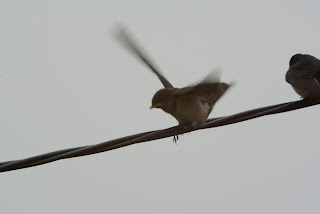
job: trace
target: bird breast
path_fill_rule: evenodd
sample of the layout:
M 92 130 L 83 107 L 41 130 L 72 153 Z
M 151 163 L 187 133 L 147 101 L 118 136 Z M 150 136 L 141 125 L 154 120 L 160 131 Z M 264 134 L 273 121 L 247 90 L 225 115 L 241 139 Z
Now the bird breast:
M 186 124 L 197 125 L 204 123 L 208 117 L 213 107 L 214 106 L 211 106 L 206 102 L 202 100 L 198 97 L 194 97 L 190 99 L 190 97 L 183 97 L 183 96 L 178 98 L 177 103 L 176 110 L 172 115 L 178 120 L 180 125 Z

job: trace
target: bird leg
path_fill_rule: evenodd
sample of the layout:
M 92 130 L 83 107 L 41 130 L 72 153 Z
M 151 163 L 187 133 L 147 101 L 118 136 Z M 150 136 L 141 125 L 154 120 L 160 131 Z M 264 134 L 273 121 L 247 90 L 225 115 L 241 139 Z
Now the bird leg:
M 173 141 L 177 146 L 177 143 L 176 143 L 179 139 L 179 135 L 174 135 L 173 140 Z
M 179 124 L 179 126 L 178 126 L 181 131 L 185 131 L 190 129 L 196 127 L 196 124 L 190 123 L 187 123 L 183 124 Z M 179 135 L 174 135 L 173 141 L 176 145 L 177 143 L 177 142 L 179 139 Z M 180 134 L 181 137 L 183 134 Z

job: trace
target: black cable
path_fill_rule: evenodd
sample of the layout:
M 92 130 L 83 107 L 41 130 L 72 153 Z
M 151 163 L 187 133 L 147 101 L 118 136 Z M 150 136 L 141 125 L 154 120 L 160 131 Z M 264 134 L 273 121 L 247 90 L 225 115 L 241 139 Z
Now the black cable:
M 177 126 L 163 130 L 154 131 L 142 133 L 116 139 L 95 145 L 72 148 L 48 153 L 24 159 L 20 160 L 4 162 L 0 163 L 0 172 L 10 171 L 39 165 L 59 160 L 64 159 L 82 156 L 108 151 L 130 145 L 168 137 L 185 133 L 197 130 L 210 128 L 232 124 L 252 119 L 263 116 L 285 112 L 320 104 L 320 100 L 315 100 L 305 99 L 300 101 L 286 103 L 269 106 L 251 110 L 228 116 L 210 119 L 205 123 L 200 126 L 195 128 L 183 129 Z

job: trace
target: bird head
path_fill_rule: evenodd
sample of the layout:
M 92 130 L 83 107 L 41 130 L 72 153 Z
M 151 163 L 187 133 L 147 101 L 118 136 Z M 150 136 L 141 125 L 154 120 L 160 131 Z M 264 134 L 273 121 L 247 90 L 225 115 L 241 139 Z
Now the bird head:
M 290 67 L 294 65 L 295 64 L 300 61 L 300 60 L 303 55 L 301 54 L 294 54 L 296 55 L 292 56 L 289 63 Z
M 150 109 L 156 108 L 159 108 L 167 112 L 170 112 L 173 103 L 175 102 L 174 89 L 170 88 L 164 88 L 166 89 L 162 89 L 157 92 L 156 93 L 153 97 L 152 102 L 152 107 L 151 105 Z

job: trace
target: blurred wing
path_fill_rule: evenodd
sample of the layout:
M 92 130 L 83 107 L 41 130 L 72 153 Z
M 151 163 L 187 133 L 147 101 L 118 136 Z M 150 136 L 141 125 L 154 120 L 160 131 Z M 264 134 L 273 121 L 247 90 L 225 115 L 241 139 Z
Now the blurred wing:
M 133 36 L 130 36 L 127 30 L 123 28 L 119 28 L 117 31 L 116 35 L 119 42 L 124 46 L 132 53 L 135 55 L 151 69 L 158 77 L 166 89 L 167 88 L 173 88 L 173 87 L 169 81 L 164 77 L 148 57 L 143 53 L 142 49 L 138 44 L 133 38 Z
M 177 90 L 177 95 L 180 96 L 190 96 L 195 97 L 199 99 L 203 102 L 207 103 L 211 106 L 215 104 L 228 89 L 231 85 L 229 84 L 220 82 L 219 77 L 220 77 L 219 73 L 215 72 L 211 72 L 205 79 L 198 84 L 194 86 L 187 87 Z

